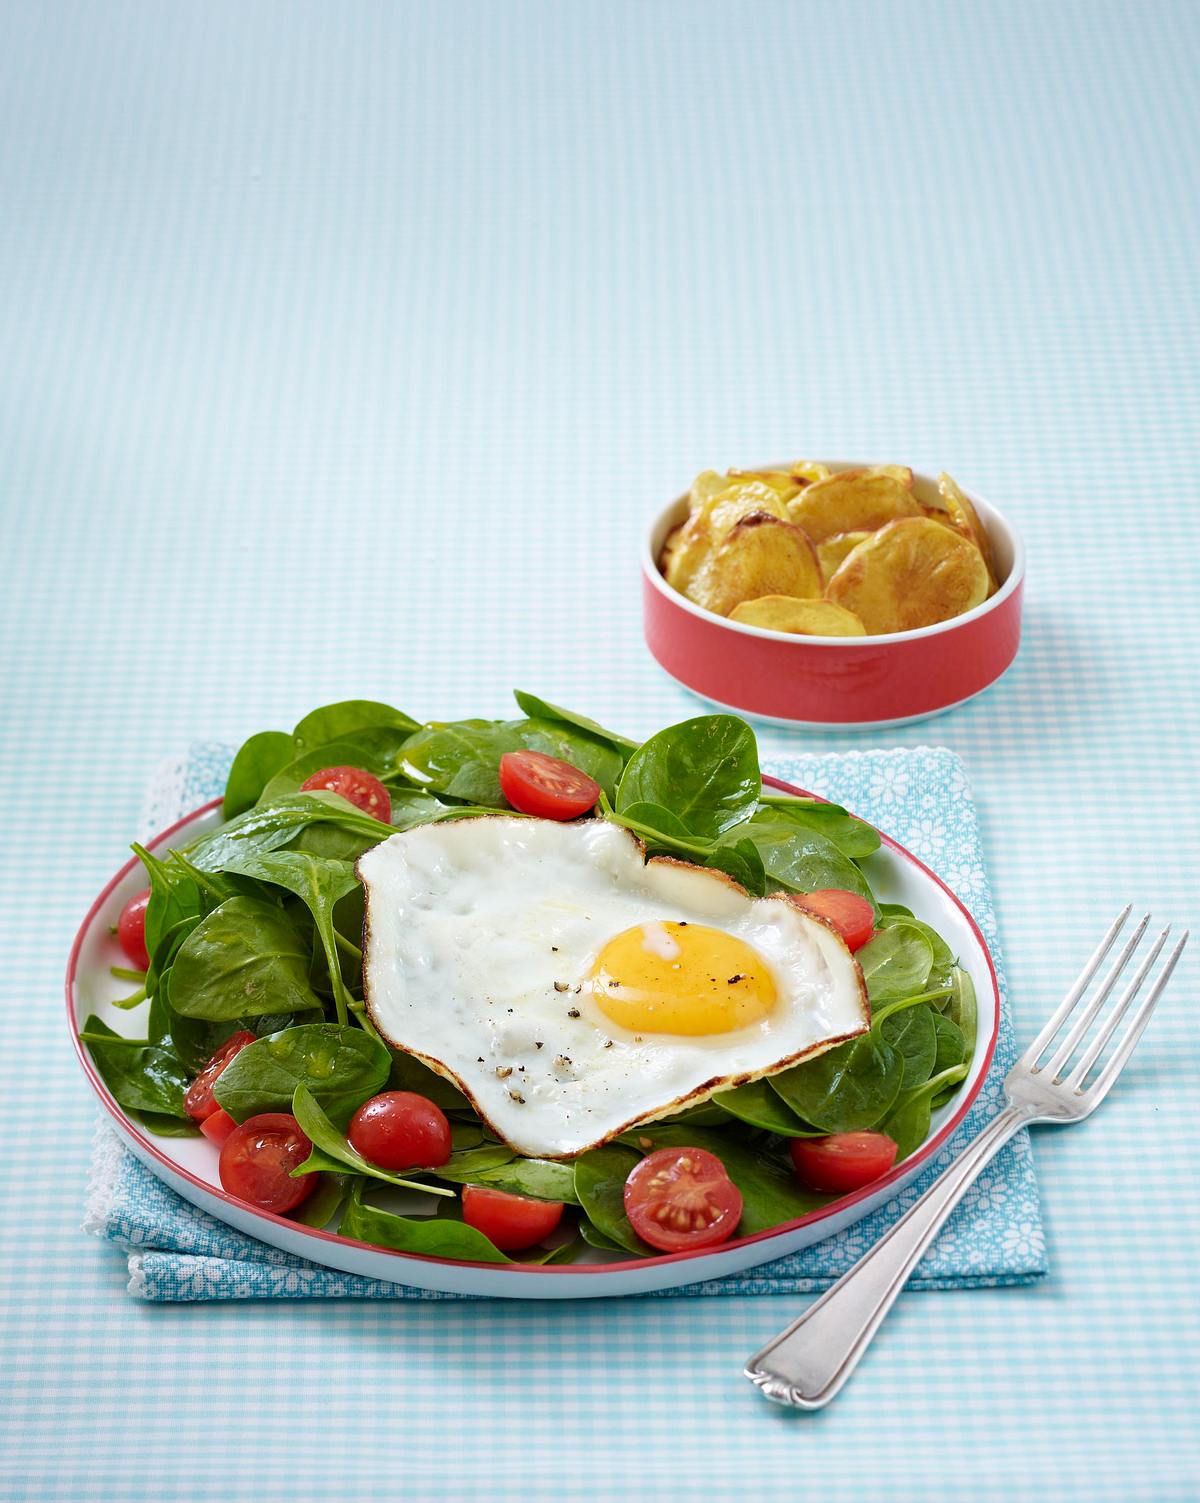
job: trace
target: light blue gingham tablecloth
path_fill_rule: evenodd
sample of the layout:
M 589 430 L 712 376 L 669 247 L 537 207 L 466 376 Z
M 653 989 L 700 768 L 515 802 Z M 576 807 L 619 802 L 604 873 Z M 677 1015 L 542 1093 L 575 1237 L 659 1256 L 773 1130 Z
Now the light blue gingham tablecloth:
M 124 1149 L 111 1129 L 102 1123 L 97 1134 L 88 1194 L 87 1229 L 121 1249 L 128 1262 L 131 1294 L 156 1302 L 309 1297 L 439 1299 L 456 1297 L 345 1274 L 272 1249 L 204 1213 L 170 1190 Z M 962 760 L 945 748 L 921 747 L 908 750 L 853 752 L 843 756 L 780 758 L 769 771 L 833 800 L 875 822 L 936 870 L 969 906 L 991 949 L 1003 990 L 1003 970 L 974 804 Z M 1020 1135 L 985 1170 L 918 1267 L 910 1286 L 930 1290 L 1032 1283 L 1046 1272 L 1045 1246 L 1027 1133 Z M 1002 1021 L 990 1074 L 959 1132 L 939 1151 L 929 1169 L 888 1206 L 822 1243 L 731 1277 L 663 1292 L 676 1296 L 813 1292 L 831 1284 L 895 1221 L 1002 1105 L 1002 1081 L 1016 1054 L 1006 1001 L 1002 999 Z M 146 836 L 159 831 L 222 791 L 232 749 L 202 743 L 161 769 L 142 821 Z
M 1108 916 L 1132 899 L 1181 924 L 1195 918 L 1200 401 L 1200 9 L 1190 0 L 762 0 L 568 0 L 150 5 L 133 0 L 7 4 L 0 60 L 0 862 L 0 1055 L 5 1127 L 0 1189 L 0 1497 L 71 1503 L 324 1503 L 347 1496 L 541 1503 L 644 1497 L 890 1499 L 1195 1503 L 1198 1472 L 1197 961 L 1189 953 L 1120 1086 L 1093 1121 L 1034 1139 L 1050 1274 L 1036 1286 L 903 1297 L 847 1392 L 815 1418 L 776 1411 L 740 1378 L 742 1362 L 800 1309 L 804 1296 L 572 1303 L 305 1301 L 156 1306 L 127 1298 L 125 1263 L 78 1226 L 96 1113 L 65 1036 L 60 985 L 70 939 L 94 895 L 123 859 L 153 767 L 198 737 L 232 741 L 350 693 L 394 700 L 419 716 L 508 715 L 515 683 L 641 736 L 699 707 L 651 662 L 641 640 L 636 554 L 647 519 L 700 469 L 813 453 L 943 466 L 1001 506 L 1025 534 L 1030 567 L 1023 650 L 1001 685 L 935 724 L 875 734 L 762 732 L 766 756 L 942 742 L 964 757 L 977 801 L 1018 1039 L 1032 1036 Z

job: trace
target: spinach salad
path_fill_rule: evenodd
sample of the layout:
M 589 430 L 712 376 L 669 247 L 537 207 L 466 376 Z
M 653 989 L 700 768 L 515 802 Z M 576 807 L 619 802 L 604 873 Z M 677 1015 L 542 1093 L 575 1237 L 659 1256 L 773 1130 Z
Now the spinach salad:
M 902 906 L 876 901 L 866 872 L 880 841 L 874 829 L 839 806 L 763 790 L 753 730 L 731 714 L 696 716 L 639 744 L 528 693 L 517 692 L 522 719 L 419 723 L 386 704 L 354 699 L 313 710 L 290 732 L 260 731 L 241 746 L 229 772 L 220 827 L 167 854 L 135 847 L 150 887 L 122 916 L 120 940 L 137 967 L 113 969 L 138 987 L 118 1004 L 144 1016 L 143 1037 L 129 1040 L 91 1016 L 81 1034 L 111 1095 L 130 1118 L 157 1136 L 205 1134 L 221 1146 L 221 1183 L 250 1203 L 385 1249 L 474 1261 L 571 1262 L 582 1246 L 642 1256 L 758 1233 L 802 1216 L 873 1179 L 914 1152 L 929 1135 L 932 1114 L 960 1089 L 975 1049 L 976 1011 L 971 980 L 939 933 Z M 784 892 L 834 924 L 855 952 L 871 1009 L 868 1030 L 772 1076 L 719 1091 L 700 1104 L 636 1127 L 569 1160 L 527 1158 L 497 1138 L 456 1085 L 411 1054 L 390 1047 L 375 1028 L 363 998 L 364 895 L 356 860 L 395 832 L 502 811 L 569 819 L 585 811 L 633 831 L 648 851 L 725 873 L 755 897 Z

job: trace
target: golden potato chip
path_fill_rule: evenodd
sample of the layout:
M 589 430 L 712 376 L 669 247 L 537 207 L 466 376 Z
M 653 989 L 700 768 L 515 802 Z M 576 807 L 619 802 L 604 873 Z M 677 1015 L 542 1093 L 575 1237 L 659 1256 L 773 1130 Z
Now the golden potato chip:
M 753 513 L 764 513 L 786 521 L 786 505 L 771 487 L 759 481 L 746 480 L 731 482 L 723 476 L 721 489 L 707 495 L 708 483 L 697 489 L 705 477 L 701 476 L 693 487 L 692 496 L 705 493 L 706 497 L 693 511 L 678 533 L 671 534 L 669 555 L 666 546 L 660 558 L 660 567 L 669 585 L 685 594 L 715 546 L 722 541 L 740 520 Z
M 939 475 L 938 488 L 946 513 L 959 529 L 976 544 L 984 559 L 989 575 L 989 594 L 997 588 L 994 557 L 990 537 L 972 503 L 951 476 L 943 472 Z
M 857 530 L 872 531 L 895 519 L 922 516 L 921 508 L 906 485 L 885 467 L 841 472 L 811 484 L 788 504 L 788 519 L 804 528 L 815 543 L 820 543 L 837 534 Z
M 731 469 L 728 473 L 730 481 L 756 481 L 771 488 L 781 500 L 785 501 L 796 495 L 801 487 L 800 482 L 787 472 L 776 470 L 745 470 Z
M 730 620 L 757 627 L 796 634 L 819 636 L 864 636 L 866 631 L 860 619 L 850 611 L 830 601 L 801 599 L 777 595 L 768 595 L 739 603 L 729 614 Z
M 828 580 L 833 574 L 850 551 L 860 543 L 872 535 L 869 530 L 857 530 L 836 534 L 817 545 L 818 560 L 824 577 Z
M 799 460 L 792 463 L 789 467 L 789 472 L 793 479 L 801 485 L 806 486 L 829 477 L 831 473 L 828 466 L 819 462 Z
M 771 514 L 756 512 L 739 520 L 708 557 L 685 592 L 696 604 L 723 616 L 743 601 L 773 594 L 819 599 L 822 592 L 822 579 L 814 547 L 804 531 Z
M 887 464 L 874 467 L 874 473 L 888 474 L 908 490 L 914 490 L 915 479 L 913 470 L 909 466 Z
M 730 486 L 729 477 L 710 470 L 698 474 L 689 491 L 689 509 L 694 512 L 700 509 L 716 495 Z
M 987 596 L 989 571 L 977 546 L 940 522 L 923 516 L 896 520 L 879 529 L 849 553 L 826 587 L 826 598 L 856 613 L 869 635 L 910 630 L 947 620 L 979 605 Z

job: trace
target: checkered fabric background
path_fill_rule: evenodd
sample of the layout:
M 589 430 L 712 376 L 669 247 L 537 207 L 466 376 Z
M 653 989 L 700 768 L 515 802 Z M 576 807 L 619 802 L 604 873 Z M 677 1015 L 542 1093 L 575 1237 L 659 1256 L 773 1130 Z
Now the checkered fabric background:
M 144 1307 L 126 1298 L 121 1261 L 79 1229 L 94 1107 L 68 1049 L 58 988 L 69 940 L 91 897 L 122 857 L 152 766 L 200 736 L 231 740 L 351 692 L 396 700 L 418 714 L 504 713 L 513 682 L 640 734 L 696 708 L 649 660 L 639 635 L 636 548 L 646 517 L 702 467 L 816 452 L 944 466 L 1002 505 L 1025 532 L 1031 555 L 1026 645 L 1001 686 L 937 724 L 878 736 L 763 734 L 768 754 L 941 740 L 964 755 L 979 802 L 1019 1034 L 1029 1032 L 1063 990 L 1100 925 L 1129 898 L 1181 923 L 1195 917 L 1198 400 L 1196 6 L 1104 0 L 801 4 L 396 4 L 10 4 L 0 65 L 0 609 L 4 1119 L 0 1495 L 41 1500 L 549 1499 L 813 1496 L 1192 1500 L 1197 1494 L 1197 961 L 1189 958 L 1113 1100 L 1084 1128 L 1042 1134 L 1036 1147 L 1052 1274 L 1040 1287 L 904 1298 L 847 1394 L 816 1418 L 773 1410 L 738 1376 L 743 1359 L 797 1311 L 796 1297 L 612 1303 Z

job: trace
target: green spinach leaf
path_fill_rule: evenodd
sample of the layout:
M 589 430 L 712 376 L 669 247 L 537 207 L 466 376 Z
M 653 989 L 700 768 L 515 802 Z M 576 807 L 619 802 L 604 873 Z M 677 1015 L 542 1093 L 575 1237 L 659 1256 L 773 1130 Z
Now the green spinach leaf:
M 936 1013 L 930 1005 L 926 1004 L 904 1009 L 888 1016 L 882 1023 L 880 1030 L 882 1036 L 900 1055 L 903 1061 L 902 1090 L 906 1091 L 925 1082 L 933 1072 L 937 1052 Z
M 774 882 L 793 891 L 808 892 L 830 888 L 838 888 L 858 894 L 874 905 L 874 898 L 869 885 L 859 868 L 831 841 L 822 834 L 799 823 L 778 818 L 778 810 L 772 809 L 766 819 L 756 813 L 744 826 L 737 827 L 735 834 L 748 836 L 758 848 L 766 876 Z
M 910 1156 L 928 1137 L 931 1124 L 931 1102 L 932 1098 L 962 1080 L 968 1072 L 964 1064 L 947 1069 L 910 1091 L 905 1091 L 879 1129 L 898 1144 L 897 1163 Z
M 416 1057 L 393 1049 L 387 1089 L 415 1092 L 424 1096 L 445 1111 L 463 1111 L 471 1108 L 466 1096 L 451 1082 Z
M 935 1058 L 931 1073 L 935 1075 L 960 1064 L 967 1062 L 968 1054 L 965 1037 L 961 1029 L 948 1017 L 939 1014 L 934 1016 L 935 1040 Z
M 305 1085 L 333 1122 L 344 1123 L 362 1103 L 385 1088 L 392 1060 L 387 1048 L 358 1027 L 319 1023 L 287 1028 L 260 1038 L 243 1048 L 223 1070 L 213 1090 L 219 1105 L 239 1122 L 262 1112 L 290 1112 L 296 1086 Z
M 281 909 L 269 903 L 248 897 L 233 897 L 208 914 L 183 940 L 171 969 L 168 1000 L 174 1011 L 187 1017 L 224 1021 L 270 1013 L 303 1011 L 321 1006 L 308 983 L 309 949 Z
M 617 791 L 617 812 L 645 803 L 669 808 L 688 831 L 714 839 L 749 817 L 756 804 L 762 787 L 754 733 L 744 721 L 729 715 L 700 716 L 668 728 L 641 745 L 629 758 Z
M 904 1064 L 902 1057 L 872 1030 L 768 1079 L 768 1084 L 800 1118 L 826 1134 L 872 1128 L 884 1118 L 893 1105 L 902 1087 Z
M 306 852 L 288 849 L 260 852 L 251 848 L 233 852 L 229 857 L 225 869 L 282 887 L 302 899 L 310 912 L 323 949 L 339 1020 L 343 1025 L 348 1018 L 351 999 L 342 974 L 334 922 L 334 905 L 359 885 L 353 866 L 348 861 L 319 857 Z
M 945 1014 L 959 1029 L 963 1035 L 966 1057 L 970 1057 L 974 1052 L 977 1034 L 977 1006 L 975 989 L 969 973 L 961 967 L 955 966 L 950 975 L 951 995 Z
M 560 722 L 606 742 L 627 754 L 637 749 L 638 743 L 617 733 L 608 730 L 589 718 L 551 703 L 525 691 L 514 690 L 514 696 L 520 708 L 531 719 Z
M 368 1205 L 362 1198 L 362 1181 L 353 1187 L 339 1226 L 340 1235 L 381 1247 L 431 1257 L 440 1257 L 463 1261 L 506 1263 L 513 1261 L 497 1249 L 483 1233 L 457 1219 L 436 1217 L 420 1218 L 406 1217 Z
M 93 1014 L 85 1022 L 80 1036 L 87 1045 L 97 1069 L 114 1099 L 124 1110 L 154 1114 L 175 1118 L 187 1118 L 183 1098 L 191 1079 L 173 1050 L 141 1040 L 127 1040 Z
M 507 752 L 521 749 L 523 744 L 512 723 L 474 719 L 448 723 L 432 722 L 415 733 L 406 743 L 400 755 L 399 769 L 414 783 L 421 787 L 493 809 L 508 808 L 497 778 L 500 759 Z
M 792 826 L 812 831 L 831 843 L 847 858 L 858 860 L 873 854 L 881 845 L 880 837 L 873 827 L 836 804 L 797 799 L 790 796 L 773 796 L 764 794 L 760 808 L 755 812 L 754 819 L 761 827 L 779 833 L 779 838 L 786 838 L 783 827 Z
M 388 727 L 408 734 L 418 729 L 418 722 L 391 706 L 380 702 L 352 699 L 323 706 L 309 713 L 295 727 L 292 738 L 296 754 L 302 754 L 363 730 Z
M 907 920 L 896 919 L 859 950 L 856 955 L 866 983 L 871 1004 L 907 997 L 922 991 L 933 967 L 933 950 L 930 943 L 916 926 Z
M 224 819 L 230 819 L 253 807 L 270 779 L 291 761 L 295 753 L 292 737 L 281 731 L 264 731 L 252 736 L 242 745 L 235 757 L 226 782 L 223 809 Z
M 629 1174 L 640 1160 L 640 1155 L 634 1150 L 616 1142 L 586 1151 L 575 1160 L 573 1169 L 575 1197 L 589 1220 L 608 1242 L 635 1254 L 653 1256 L 655 1251 L 635 1234 L 625 1214 L 623 1197 L 624 1187 Z
M 800 1119 L 785 1103 L 781 1096 L 771 1089 L 766 1078 L 739 1086 L 731 1090 L 716 1093 L 711 1100 L 730 1115 L 752 1126 L 786 1137 L 808 1137 L 821 1135 L 818 1131 Z

